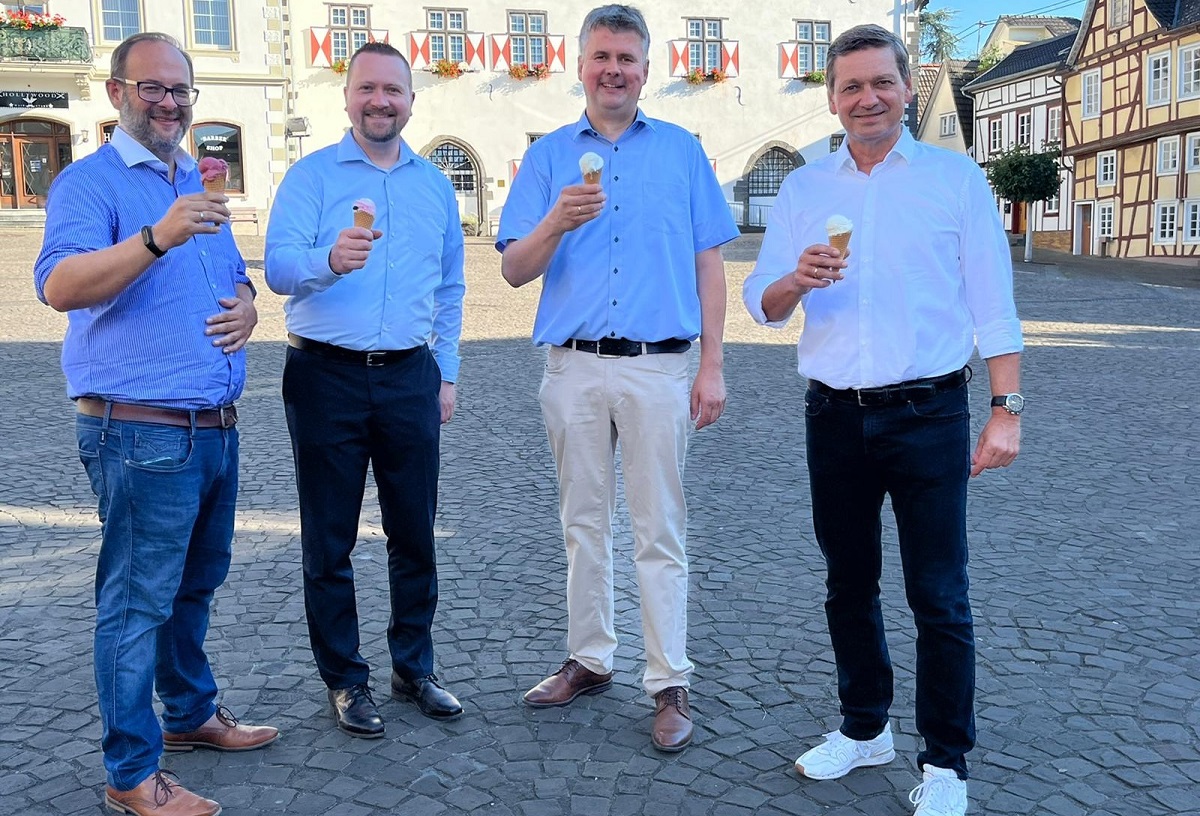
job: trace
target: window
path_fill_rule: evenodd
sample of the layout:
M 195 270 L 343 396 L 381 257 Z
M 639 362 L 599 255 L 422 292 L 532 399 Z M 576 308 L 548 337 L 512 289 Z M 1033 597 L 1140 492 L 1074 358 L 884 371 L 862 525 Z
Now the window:
M 22 2 L 19 0 L 0 0 L 0 6 L 5 11 L 21 11 L 43 15 L 48 13 L 48 3 L 44 2 Z
M 1115 237 L 1114 228 L 1114 204 L 1110 202 L 1102 203 L 1097 206 L 1097 237 L 1102 238 L 1111 238 Z
M 1097 186 L 1114 186 L 1116 183 L 1116 155 L 1115 151 L 1102 152 L 1097 155 Z
M 1081 102 L 1083 118 L 1095 118 L 1100 115 L 1101 103 L 1101 72 L 1097 70 L 1082 74 L 1082 97 Z
M 748 196 L 776 196 L 784 179 L 797 165 L 790 154 L 786 151 L 776 147 L 769 150 L 758 159 L 747 177 Z
M 1059 212 L 1060 204 L 1060 198 L 1057 193 L 1045 201 L 1044 206 L 1044 212 L 1047 214 L 1056 214 Z
M 541 132 L 531 132 L 527 133 L 528 145 L 531 145 L 540 138 L 546 135 L 545 133 Z
M 1156 202 L 1155 207 L 1154 232 L 1154 243 L 1161 244 L 1175 244 L 1177 228 L 1178 202 L 1169 201 L 1167 202 Z
M 444 58 L 456 63 L 465 61 L 465 35 L 466 27 L 464 10 L 428 9 L 427 14 L 428 30 L 430 34 L 430 60 L 435 62 Z
M 1185 156 L 1185 168 L 1187 172 L 1200 172 L 1200 133 L 1190 133 L 1187 138 L 1187 148 Z
M 1170 52 L 1152 55 L 1148 59 L 1147 82 L 1147 105 L 1159 105 L 1169 103 L 1171 92 L 1170 67 Z
M 1130 22 L 1130 6 L 1131 0 L 1110 0 L 1109 5 L 1109 28 L 1115 28 L 1123 26 Z
M 509 11 L 508 16 L 508 29 L 511 52 L 511 64 L 537 65 L 547 63 L 546 15 L 544 13 L 518 12 Z
M 1185 242 L 1192 243 L 1200 242 L 1200 200 L 1190 200 L 1184 202 L 1183 229 L 1183 238 Z
M 1179 168 L 1180 136 L 1160 138 L 1157 143 L 1157 175 L 1166 175 L 1177 173 Z
M 141 23 L 140 0 L 103 0 L 101 7 L 101 28 L 103 40 L 109 42 L 119 42 L 132 35 L 141 31 Z
M 216 48 L 222 50 L 232 50 L 233 46 L 231 10 L 231 0 L 192 0 L 194 37 L 197 45 Z
M 830 136 L 830 153 L 836 152 L 842 145 L 845 139 L 845 133 L 838 133 Z
M 1031 113 L 1026 112 L 1018 115 L 1017 120 L 1018 125 L 1017 130 L 1017 141 L 1019 145 L 1026 146 L 1031 146 L 1031 127 L 1032 117 Z
M 474 166 L 468 154 L 460 146 L 450 143 L 443 143 L 434 149 L 428 158 L 451 182 L 455 192 L 475 193 L 476 188 L 476 175 Z
M 370 29 L 369 6 L 329 6 L 329 21 L 331 44 L 331 53 L 333 60 L 347 60 L 360 48 L 370 40 Z
M 939 125 L 939 136 L 946 137 L 955 135 L 957 131 L 957 119 L 956 114 L 950 113 L 941 115 Z
M 798 70 L 802 74 L 814 71 L 825 71 L 832 30 L 830 21 L 796 20 L 796 40 L 799 44 L 797 55 Z
M 117 125 L 117 120 L 109 120 L 99 123 L 98 129 L 100 142 L 101 145 L 108 144 L 111 140 L 112 136 Z
M 1191 46 L 1179 49 L 1179 97 L 1182 99 L 1200 96 L 1200 46 Z
M 1061 140 L 1061 128 L 1062 112 L 1061 108 L 1050 108 L 1047 112 L 1047 142 L 1057 142 Z
M 722 69 L 722 21 L 718 19 L 707 19 L 693 18 L 687 20 L 687 34 L 689 54 L 688 63 L 690 68 L 709 72 Z
M 989 148 L 991 152 L 1000 152 L 1003 148 L 1003 128 L 1001 119 L 992 119 L 989 124 Z
M 198 160 L 208 156 L 225 160 L 229 166 L 229 174 L 227 186 L 227 192 L 245 193 L 245 188 L 241 142 L 241 132 L 238 126 L 221 122 L 209 122 L 193 125 L 191 133 L 195 148 L 194 154 Z

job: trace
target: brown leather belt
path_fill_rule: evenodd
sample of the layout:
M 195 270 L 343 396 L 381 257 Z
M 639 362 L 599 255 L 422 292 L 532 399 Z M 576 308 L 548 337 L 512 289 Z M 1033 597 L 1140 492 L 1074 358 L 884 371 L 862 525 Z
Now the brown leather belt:
M 92 417 L 103 418 L 107 414 L 112 420 L 138 422 L 191 428 L 193 415 L 196 428 L 217 428 L 226 429 L 234 427 L 238 420 L 237 406 L 231 405 L 216 408 L 191 411 L 184 409 L 174 409 L 126 403 L 108 402 L 97 398 L 81 397 L 76 400 L 77 413 Z

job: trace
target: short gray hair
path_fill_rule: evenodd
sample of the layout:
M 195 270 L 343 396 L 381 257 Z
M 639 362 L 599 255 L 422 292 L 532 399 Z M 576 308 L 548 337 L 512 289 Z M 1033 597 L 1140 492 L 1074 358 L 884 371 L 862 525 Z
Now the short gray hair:
M 892 50 L 902 80 L 907 83 L 910 79 L 911 73 L 909 62 L 910 56 L 905 44 L 898 36 L 878 25 L 872 24 L 864 24 L 849 29 L 838 36 L 830 46 L 827 57 L 826 76 L 826 84 L 829 89 L 833 89 L 835 63 L 839 56 L 863 50 L 878 48 L 887 48 Z
M 641 12 L 635 7 L 616 4 L 611 4 L 595 8 L 588 13 L 582 25 L 579 37 L 579 45 L 581 56 L 584 52 L 587 38 L 596 28 L 603 27 L 613 32 L 621 32 L 632 31 L 637 33 L 641 38 L 646 56 L 649 56 L 650 37 L 647 25 Z
M 195 81 L 194 67 L 190 56 L 173 37 L 165 33 L 153 32 L 142 32 L 131 35 L 121 42 L 112 53 L 110 60 L 110 76 L 114 78 L 128 79 L 125 74 L 128 58 L 133 47 L 142 42 L 163 42 L 173 47 L 181 53 L 188 67 L 191 82 Z

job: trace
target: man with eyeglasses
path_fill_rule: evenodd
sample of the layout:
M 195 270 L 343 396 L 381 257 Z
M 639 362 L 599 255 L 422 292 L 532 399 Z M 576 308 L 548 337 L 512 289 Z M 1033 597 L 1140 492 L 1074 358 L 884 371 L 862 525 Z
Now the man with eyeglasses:
M 257 322 L 253 288 L 229 228 L 225 195 L 203 192 L 196 161 L 178 147 L 190 125 L 196 96 L 190 59 L 169 36 L 145 32 L 126 39 L 112 54 L 107 93 L 121 117 L 110 143 L 63 170 L 49 191 L 44 244 L 34 269 L 38 298 L 69 317 L 62 358 L 69 396 L 76 401 L 79 454 L 99 503 L 102 534 L 95 585 L 97 612 L 94 651 L 109 809 L 139 816 L 215 816 L 221 806 L 187 790 L 158 766 L 162 750 L 242 751 L 265 746 L 279 737 L 276 728 L 244 725 L 216 701 L 217 687 L 204 650 L 211 601 L 230 566 L 238 474 L 237 400 L 245 382 L 245 344 Z M 161 726 L 151 703 L 155 691 L 164 706 Z

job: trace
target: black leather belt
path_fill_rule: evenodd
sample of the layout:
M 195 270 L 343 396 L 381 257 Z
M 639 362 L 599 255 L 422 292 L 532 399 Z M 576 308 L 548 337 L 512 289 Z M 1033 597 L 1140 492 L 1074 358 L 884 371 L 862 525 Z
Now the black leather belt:
M 691 346 L 691 341 L 674 339 L 657 342 L 642 342 L 619 338 L 602 338 L 598 341 L 573 339 L 566 342 L 562 347 L 589 353 L 593 353 L 600 357 L 635 357 L 644 354 L 677 353 L 686 352 Z
M 235 405 L 222 406 L 217 408 L 196 410 L 166 408 L 128 403 L 109 402 L 98 398 L 81 397 L 76 400 L 76 412 L 89 417 L 103 418 L 107 415 L 111 420 L 138 422 L 189 428 L 194 424 L 198 428 L 232 428 L 238 422 L 238 414 Z
M 397 350 L 363 351 L 349 349 L 306 338 L 289 333 L 288 342 L 291 347 L 331 359 L 349 363 L 373 367 L 382 366 L 405 359 L 426 346 L 419 346 L 407 349 Z
M 885 387 L 859 389 L 835 389 L 815 380 L 810 380 L 810 386 L 819 393 L 837 401 L 865 407 L 877 407 L 894 405 L 924 400 L 943 392 L 959 388 L 970 380 L 971 370 L 968 365 L 955 372 L 935 377 L 908 381 Z

